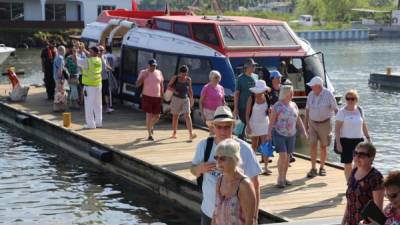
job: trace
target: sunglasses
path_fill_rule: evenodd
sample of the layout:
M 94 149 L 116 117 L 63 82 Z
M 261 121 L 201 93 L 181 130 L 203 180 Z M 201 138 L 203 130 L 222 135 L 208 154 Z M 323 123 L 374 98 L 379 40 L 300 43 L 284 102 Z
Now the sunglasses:
M 364 152 L 354 151 L 353 156 L 356 157 L 370 157 L 369 153 Z
M 226 161 L 227 157 L 225 156 L 219 156 L 215 155 L 214 158 L 216 161 L 222 161 L 222 162 Z
M 357 98 L 351 97 L 346 97 L 346 101 L 355 101 L 356 99 Z
M 385 196 L 388 200 L 392 200 L 397 198 L 399 194 L 399 192 L 395 193 L 389 193 L 385 194 Z

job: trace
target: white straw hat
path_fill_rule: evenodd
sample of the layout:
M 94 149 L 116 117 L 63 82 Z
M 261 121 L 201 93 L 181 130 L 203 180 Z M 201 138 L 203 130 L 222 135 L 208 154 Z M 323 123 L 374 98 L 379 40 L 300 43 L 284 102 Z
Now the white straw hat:
M 258 94 L 263 93 L 269 89 L 269 87 L 267 86 L 265 81 L 263 80 L 257 80 L 255 84 L 255 87 L 249 88 L 250 91 L 256 94 Z
M 214 114 L 214 118 L 213 122 L 231 122 L 235 121 L 235 120 L 231 111 L 229 107 L 227 106 L 219 106 L 216 110 Z
M 323 86 L 323 82 L 321 78 L 317 76 L 315 76 L 315 77 L 311 79 L 311 81 L 306 84 L 311 87 L 317 85 Z

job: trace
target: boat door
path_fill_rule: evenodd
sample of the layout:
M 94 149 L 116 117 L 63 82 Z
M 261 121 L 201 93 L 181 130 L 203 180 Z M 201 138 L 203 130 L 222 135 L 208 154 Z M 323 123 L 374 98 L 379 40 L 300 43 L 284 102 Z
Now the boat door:
M 329 80 L 325 67 L 324 58 L 324 56 L 322 52 L 318 52 L 311 55 L 307 56 L 303 59 L 304 79 L 305 79 L 306 91 L 307 95 L 311 90 L 306 84 L 314 77 L 317 76 L 321 77 L 324 82 L 324 86 L 334 92 L 333 87 Z
M 104 45 L 106 44 L 106 40 L 109 35 L 109 34 L 113 29 L 115 26 L 119 25 L 120 21 L 120 20 L 115 19 L 111 19 L 108 23 L 96 22 L 91 23 L 86 26 L 83 31 L 81 35 L 81 40 L 86 43 L 86 45 L 90 47 L 96 45 L 100 44 Z
M 129 30 L 135 27 L 136 27 L 136 23 L 129 21 L 123 20 L 117 25 L 119 26 L 115 26 L 109 34 L 107 42 L 108 47 L 109 46 L 113 46 L 113 40 L 117 37 L 121 39 Z

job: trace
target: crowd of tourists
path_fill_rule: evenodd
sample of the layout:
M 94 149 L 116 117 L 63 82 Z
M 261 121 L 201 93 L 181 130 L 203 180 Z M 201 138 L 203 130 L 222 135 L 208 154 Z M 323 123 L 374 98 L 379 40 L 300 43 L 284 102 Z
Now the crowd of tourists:
M 339 154 L 344 167 L 344 178 L 348 185 L 346 193 L 347 203 L 342 225 L 372 224 L 376 222 L 371 218 L 362 217 L 362 211 L 372 201 L 382 210 L 387 218 L 386 225 L 400 224 L 400 171 L 391 172 L 384 180 L 382 174 L 373 166 L 376 150 L 370 138 L 364 111 L 359 105 L 359 96 L 356 90 L 350 90 L 345 93 L 345 105 L 339 110 L 333 93 L 324 86 L 323 80 L 319 77 L 312 78 L 307 84 L 311 88 L 307 98 L 304 120 L 300 115 L 299 108 L 293 100 L 294 91 L 290 81 L 281 82 L 290 72 L 301 72 L 287 59 L 283 59 L 278 70 L 264 71 L 263 76 L 259 78 L 255 71 L 257 63 L 252 59 L 248 59 L 243 66 L 243 73 L 238 76 L 234 95 L 233 110 L 226 104 L 224 89 L 220 84 L 221 76 L 220 71 L 212 70 L 209 74 L 209 82 L 202 89 L 199 101 L 201 117 L 209 129 L 209 137 L 199 141 L 192 162 L 191 173 L 196 176 L 203 195 L 201 207 L 201 224 L 225 225 L 237 224 L 256 225 L 260 196 L 259 176 L 275 173 L 268 166 L 271 157 L 274 153 L 278 154 L 276 188 L 285 188 L 293 184 L 287 177 L 295 148 L 296 138 L 300 135 L 310 143 L 310 171 L 305 171 L 306 177 L 327 176 L 325 165 L 328 148 L 333 140 L 335 152 Z M 50 42 L 42 52 L 44 79 L 48 99 L 54 101 L 54 110 L 59 110 L 66 106 L 77 108 L 83 105 L 85 109 L 85 128 L 93 128 L 102 127 L 103 102 L 107 112 L 112 112 L 112 92 L 114 80 L 115 60 L 109 47 L 95 46 L 88 49 L 80 42 L 76 42 L 67 49 Z M 154 129 L 163 111 L 162 106 L 164 101 L 169 101 L 172 118 L 172 139 L 177 138 L 178 118 L 183 115 L 189 135 L 189 140 L 195 139 L 197 135 L 193 131 L 191 112 L 194 103 L 194 99 L 190 74 L 190 65 L 182 65 L 164 88 L 164 75 L 157 67 L 157 60 L 149 58 L 147 68 L 142 68 L 135 85 L 142 88 L 141 107 L 146 114 L 147 141 L 155 141 Z M 390 202 L 383 210 L 383 199 L 385 195 Z M 256 157 L 256 152 L 260 152 L 263 169 Z M 317 169 L 317 154 L 319 150 L 320 160 Z M 70 86 L 66 96 L 65 82 Z M 248 136 L 252 144 L 245 141 Z
M 71 42 L 67 47 L 60 45 L 56 47 L 56 43 L 50 40 L 41 53 L 42 65 L 42 69 L 44 73 L 44 82 L 47 95 L 47 99 L 53 101 L 53 110 L 57 112 L 61 111 L 65 111 L 68 107 L 72 109 L 78 109 L 83 105 L 85 112 L 85 120 L 84 129 L 93 129 L 102 126 L 103 101 L 105 107 L 104 111 L 110 114 L 113 110 L 112 105 L 112 90 L 118 88 L 114 74 L 116 60 L 112 53 L 111 47 L 97 46 L 93 46 L 87 49 L 83 43 L 78 41 Z

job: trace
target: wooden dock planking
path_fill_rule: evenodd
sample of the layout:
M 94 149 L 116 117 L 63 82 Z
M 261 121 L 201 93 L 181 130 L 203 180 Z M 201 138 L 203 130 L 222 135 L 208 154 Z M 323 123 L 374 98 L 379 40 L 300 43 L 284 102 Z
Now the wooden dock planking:
M 103 114 L 103 128 L 92 130 L 83 130 L 84 116 L 83 110 L 72 111 L 72 125 L 70 129 L 80 134 L 112 147 L 124 153 L 169 170 L 182 177 L 194 181 L 195 177 L 190 174 L 189 169 L 197 142 L 201 139 L 207 137 L 208 133 L 202 130 L 194 129 L 198 137 L 192 142 L 188 142 L 188 133 L 184 126 L 180 125 L 178 132 L 178 139 L 169 139 L 171 132 L 171 121 L 161 120 L 156 127 L 155 134 L 155 142 L 146 142 L 147 134 L 145 127 L 145 117 L 143 113 L 139 112 L 128 106 L 115 105 L 116 109 L 112 114 Z M 277 171 L 276 167 L 277 157 L 274 157 L 270 167 L 274 171 L 271 176 L 260 176 L 261 197 L 260 209 L 294 220 L 300 220 L 333 217 L 342 217 L 345 206 L 345 194 L 346 186 L 343 171 L 332 167 L 327 167 L 327 177 L 305 178 L 310 166 L 310 162 L 299 158 L 293 163 L 288 172 L 288 179 L 292 181 L 293 185 L 283 189 L 276 188 Z M 46 100 L 44 87 L 31 87 L 27 101 L 22 103 L 8 103 L 13 107 L 36 115 L 62 126 L 62 114 L 52 112 L 52 102 Z M 8 85 L 0 85 L 0 92 L 3 96 L 9 89 Z

